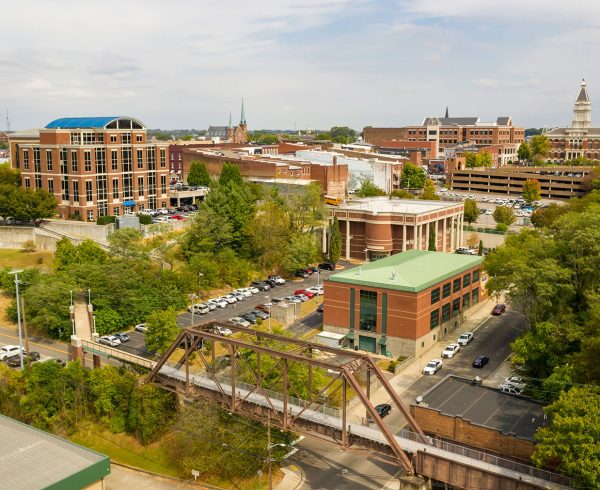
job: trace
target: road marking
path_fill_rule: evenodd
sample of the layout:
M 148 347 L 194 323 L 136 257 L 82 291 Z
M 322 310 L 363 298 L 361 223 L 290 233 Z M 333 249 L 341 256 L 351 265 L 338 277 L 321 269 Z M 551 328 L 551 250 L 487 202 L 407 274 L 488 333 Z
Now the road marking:
M 49 346 L 45 344 L 41 344 L 33 341 L 29 341 L 29 344 L 38 346 L 42 348 L 51 350 L 64 354 L 69 354 L 69 350 L 61 350 L 51 346 Z M 4 333 L 0 333 L 0 337 L 5 337 L 19 341 L 18 340 L 18 335 L 9 335 Z M 23 343 L 25 343 L 25 341 L 23 338 Z

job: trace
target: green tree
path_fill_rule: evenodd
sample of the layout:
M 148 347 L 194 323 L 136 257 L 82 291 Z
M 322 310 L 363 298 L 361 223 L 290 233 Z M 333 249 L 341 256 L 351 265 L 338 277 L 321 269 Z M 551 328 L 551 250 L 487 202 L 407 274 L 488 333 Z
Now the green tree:
M 115 231 L 108 236 L 110 254 L 119 258 L 140 261 L 149 261 L 149 254 L 142 241 L 143 237 L 142 233 L 138 230 L 133 228 L 124 228 Z
M 479 215 L 479 210 L 476 201 L 472 199 L 466 199 L 464 203 L 464 218 L 466 222 L 470 225 L 478 219 Z
M 13 190 L 8 197 L 12 200 L 11 207 L 11 215 L 15 220 L 32 221 L 36 221 L 47 218 L 51 218 L 56 214 L 57 202 L 55 196 L 44 190 L 34 190 L 26 188 L 15 188 L 11 186 Z
M 486 151 L 484 151 L 479 154 L 479 166 L 486 167 L 490 167 L 492 164 L 492 158 L 490 153 Z
M 346 144 L 354 142 L 356 138 L 356 132 L 352 129 L 348 127 L 340 127 L 336 126 L 331 128 L 329 132 L 331 137 L 331 141 L 338 143 Z
M 440 200 L 439 194 L 438 196 L 435 191 L 435 187 L 433 181 L 430 179 L 426 179 L 424 186 L 424 190 L 423 193 L 420 197 L 420 199 L 427 200 Z
M 127 422 L 127 428 L 129 432 L 134 432 L 138 440 L 145 445 L 154 442 L 171 427 L 178 413 L 178 409 L 177 398 L 175 394 L 151 384 L 143 384 L 135 390 L 130 404 Z
M 552 225 L 557 219 L 568 211 L 568 208 L 564 206 L 553 203 L 549 207 L 536 209 L 532 214 L 530 218 L 533 225 L 537 227 L 548 227 Z
M 545 414 L 550 418 L 550 425 L 539 429 L 535 434 L 536 448 L 532 458 L 536 465 L 541 466 L 559 460 L 560 464 L 559 468 L 575 480 L 576 487 L 595 488 L 600 488 L 600 446 L 598 442 L 600 438 L 600 395 L 596 387 L 575 387 L 567 392 L 562 392 L 559 399 L 544 409 Z
M 471 152 L 465 152 L 464 154 L 466 167 L 468 168 L 472 168 L 479 167 L 479 155 L 475 153 Z
M 245 233 L 249 238 L 249 243 L 251 251 L 259 266 L 265 270 L 273 270 L 279 268 L 282 262 L 282 258 L 289 243 L 291 232 L 291 228 L 289 215 L 287 207 L 283 201 L 276 195 L 270 197 L 258 207 L 252 218 L 248 222 Z
M 64 237 L 56 243 L 56 250 L 54 254 L 54 264 L 56 269 L 60 271 L 67 269 L 72 265 L 78 263 L 77 254 L 77 248 L 68 238 Z
M 419 167 L 415 165 L 410 162 L 407 162 L 403 165 L 401 177 L 402 184 L 405 188 L 410 189 L 421 189 L 424 187 L 426 179 L 426 174 L 423 168 Z
M 192 161 L 190 166 L 190 170 L 187 179 L 188 184 L 192 186 L 203 186 L 207 187 L 210 186 L 210 177 L 206 168 L 205 164 L 201 161 Z
M 212 207 L 201 206 L 193 221 L 188 233 L 184 236 L 182 243 L 182 249 L 185 256 L 189 259 L 195 254 L 201 252 L 208 252 L 213 253 L 225 247 L 229 247 L 233 240 L 231 225 L 225 216 L 214 211 Z
M 479 256 L 483 256 L 484 249 L 483 242 L 481 239 L 479 242 L 478 250 L 478 254 Z
M 309 264 L 315 262 L 319 259 L 319 252 L 315 235 L 311 233 L 297 233 L 291 236 L 291 241 L 284 257 L 283 258 L 282 267 L 286 272 L 291 273 L 301 268 L 305 268 Z
M 493 213 L 493 217 L 496 223 L 501 224 L 506 226 L 510 226 L 514 222 L 516 218 L 514 212 L 512 208 L 507 206 L 498 206 Z
M 522 161 L 526 161 L 530 160 L 531 156 L 531 150 L 528 143 L 525 141 L 520 144 L 517 154 L 519 160 Z
M 340 231 L 338 219 L 334 216 L 333 222 L 330 227 L 329 256 L 329 261 L 334 264 L 336 264 L 340 258 L 341 254 L 342 244 L 342 239 Z
M 356 196 L 363 198 L 369 197 L 382 196 L 386 195 L 385 191 L 376 186 L 373 182 L 367 179 L 365 179 L 361 182 L 361 186 L 356 191 Z
M 546 135 L 537 135 L 532 137 L 529 144 L 531 152 L 531 156 L 536 163 L 539 163 L 547 158 L 551 148 L 551 144 Z
M 437 225 L 430 225 L 429 237 L 428 248 L 429 251 L 437 251 L 437 244 L 436 229 Z
M 146 345 L 149 350 L 161 355 L 166 351 L 175 340 L 181 329 L 177 326 L 177 314 L 174 308 L 168 308 L 167 310 L 161 311 L 156 311 L 150 314 L 146 320 L 147 330 L 145 337 Z
M 0 186 L 6 185 L 14 187 L 20 187 L 21 183 L 20 173 L 18 169 L 12 169 L 9 163 L 0 164 Z
M 97 334 L 104 335 L 124 329 L 124 324 L 123 319 L 118 312 L 110 308 L 95 309 L 96 327 Z
M 532 179 L 528 179 L 523 185 L 522 196 L 525 201 L 530 204 L 535 201 L 540 200 L 541 196 L 541 187 L 539 181 Z
M 391 196 L 394 197 L 402 199 L 416 199 L 415 195 L 404 189 L 397 189 L 392 191 Z
M 238 186 L 243 186 L 243 179 L 242 179 L 239 167 L 235 164 L 231 163 L 224 163 L 221 172 L 219 179 L 219 185 L 223 186 L 229 183 L 232 183 Z

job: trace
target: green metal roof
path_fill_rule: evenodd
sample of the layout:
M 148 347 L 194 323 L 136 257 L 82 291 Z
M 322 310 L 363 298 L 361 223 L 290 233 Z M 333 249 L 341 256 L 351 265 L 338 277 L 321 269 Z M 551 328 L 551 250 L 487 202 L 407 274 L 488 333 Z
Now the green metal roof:
M 412 292 L 419 292 L 482 263 L 482 257 L 477 256 L 415 250 L 402 252 L 379 260 L 348 269 L 330 276 L 327 281 Z

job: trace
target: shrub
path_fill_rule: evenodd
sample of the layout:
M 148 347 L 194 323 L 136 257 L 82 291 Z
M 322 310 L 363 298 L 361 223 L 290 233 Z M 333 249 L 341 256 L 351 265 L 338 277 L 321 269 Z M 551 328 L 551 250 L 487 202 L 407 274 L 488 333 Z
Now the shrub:
M 143 214 L 138 216 L 140 224 L 145 225 L 151 225 L 152 223 L 152 217 L 149 215 Z
M 508 229 L 508 225 L 507 225 L 503 223 L 498 223 L 496 226 L 496 230 L 502 232 L 506 232 Z
M 28 253 L 35 252 L 36 250 L 36 246 L 33 240 L 28 240 L 22 244 L 22 252 Z
M 116 218 L 115 216 L 99 216 L 97 219 L 96 223 L 99 225 L 103 225 L 110 224 L 115 222 Z

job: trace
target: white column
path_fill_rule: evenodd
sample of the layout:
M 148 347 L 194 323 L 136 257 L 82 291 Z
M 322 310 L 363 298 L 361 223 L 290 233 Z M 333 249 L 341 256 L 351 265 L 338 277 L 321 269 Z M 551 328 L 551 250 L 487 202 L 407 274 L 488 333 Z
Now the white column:
M 346 221 L 346 259 L 350 259 L 350 222 L 348 218 Z
M 417 236 L 418 228 L 416 223 L 413 228 L 413 243 L 412 250 L 417 249 Z
M 463 244 L 464 234 L 464 227 L 463 229 L 464 223 L 464 215 L 460 215 L 459 220 L 459 246 L 460 248 Z
M 451 227 L 450 231 L 451 237 L 450 241 L 451 245 L 450 248 L 450 252 L 454 252 L 457 247 L 456 248 L 455 228 L 455 216 L 451 216 Z
M 423 226 L 425 226 L 425 250 L 428 250 L 429 246 L 430 225 L 430 223 L 427 223 Z
M 403 227 L 402 246 L 402 252 L 405 252 L 406 250 L 407 229 L 407 228 L 406 224 L 404 224 Z
M 328 252 L 327 247 L 327 232 L 328 224 L 327 220 L 325 221 L 324 222 L 322 236 L 322 251 L 324 254 Z
M 446 252 L 446 246 L 447 236 L 446 238 L 447 230 L 447 217 L 443 218 L 443 235 L 442 248 L 442 252 Z

